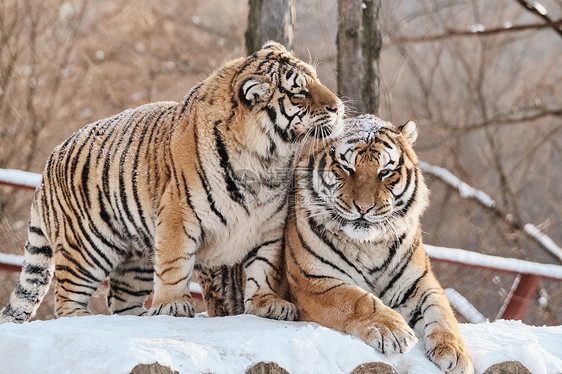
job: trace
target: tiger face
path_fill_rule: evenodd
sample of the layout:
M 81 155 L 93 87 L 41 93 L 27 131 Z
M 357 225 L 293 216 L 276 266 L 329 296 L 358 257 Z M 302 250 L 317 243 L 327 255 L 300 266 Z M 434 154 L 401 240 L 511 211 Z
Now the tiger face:
M 427 204 L 427 190 L 417 166 L 417 159 L 412 149 L 412 145 L 418 135 L 415 123 L 411 121 L 398 129 L 394 128 L 391 124 L 373 116 L 363 116 L 346 122 L 345 135 L 335 140 L 318 155 L 314 156 L 312 162 L 316 162 L 311 181 L 313 194 L 317 194 L 312 205 L 314 213 L 324 225 L 335 232 L 343 232 L 352 239 L 364 241 L 380 238 L 382 234 L 400 231 L 397 226 L 408 224 L 407 216 L 418 217 Z
M 246 64 L 235 79 L 240 102 L 253 113 L 258 113 L 260 127 L 276 142 L 275 146 L 282 146 L 277 143 L 295 143 L 308 137 L 321 138 L 335 135 L 342 128 L 343 105 L 340 99 L 333 93 L 320 83 L 314 68 L 308 64 L 294 57 L 280 44 L 273 42 L 267 42 L 262 49 L 247 59 Z

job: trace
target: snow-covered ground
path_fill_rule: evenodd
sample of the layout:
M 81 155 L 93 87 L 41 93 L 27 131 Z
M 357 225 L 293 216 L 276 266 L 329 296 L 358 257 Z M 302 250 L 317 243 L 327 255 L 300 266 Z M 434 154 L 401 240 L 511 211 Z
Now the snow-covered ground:
M 383 356 L 358 339 L 309 322 L 280 322 L 247 315 L 219 318 L 194 318 L 110 316 L 64 318 L 50 321 L 37 321 L 21 325 L 11 324 L 0 325 L 0 373 L 129 373 L 136 364 L 158 362 L 182 373 L 242 373 L 249 367 L 261 361 L 273 361 L 292 373 L 349 373 L 361 363 L 378 361 L 393 365 L 400 373 L 439 373 L 438 369 L 426 359 L 420 343 L 405 355 Z M 472 356 L 477 374 L 481 373 L 490 366 L 503 361 L 518 360 L 534 374 L 562 374 L 562 327 L 531 327 L 515 321 L 497 321 L 493 323 L 469 324 L 461 325 L 461 332 Z

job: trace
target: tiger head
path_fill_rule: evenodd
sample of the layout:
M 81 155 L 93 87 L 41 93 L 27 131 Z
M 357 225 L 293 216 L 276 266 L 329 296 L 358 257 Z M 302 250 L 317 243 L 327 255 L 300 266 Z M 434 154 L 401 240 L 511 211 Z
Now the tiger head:
M 396 129 L 392 124 L 372 115 L 366 115 L 345 121 L 344 135 L 334 140 L 324 148 L 302 159 L 299 165 L 299 190 L 309 193 L 299 197 L 305 199 L 309 216 L 332 232 L 343 232 L 351 239 L 361 241 L 376 240 L 394 236 L 412 226 L 412 220 L 417 220 L 427 205 L 428 191 L 417 163 L 417 158 L 412 148 L 417 136 L 417 127 L 413 120 Z
M 254 116 L 258 127 L 249 132 L 265 132 L 270 139 L 269 148 L 278 148 L 303 141 L 306 138 L 324 138 L 333 136 L 342 128 L 344 107 L 341 100 L 320 82 L 313 67 L 297 58 L 287 51 L 281 44 L 271 41 L 264 44 L 261 50 L 244 59 L 232 82 L 233 92 L 237 92 L 239 105 L 247 112 L 246 123 L 252 126 L 248 118 Z

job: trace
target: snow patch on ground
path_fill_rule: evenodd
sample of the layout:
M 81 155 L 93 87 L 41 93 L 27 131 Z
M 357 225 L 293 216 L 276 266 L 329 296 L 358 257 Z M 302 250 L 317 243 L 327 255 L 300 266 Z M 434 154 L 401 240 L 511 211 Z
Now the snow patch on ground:
M 361 363 L 380 361 L 391 364 L 402 373 L 441 373 L 425 356 L 421 342 L 405 355 L 384 356 L 358 339 L 312 323 L 304 322 L 280 322 L 247 315 L 218 318 L 193 318 L 113 316 L 98 316 L 66 318 L 49 321 L 37 321 L 20 325 L 12 324 L 0 325 L 0 359 L 2 372 L 18 374 L 31 372 L 54 373 L 129 373 L 136 364 L 158 362 L 182 373 L 242 373 L 249 367 L 261 361 L 274 361 L 291 373 L 349 373 Z M 460 325 L 461 331 L 473 359 L 477 372 L 482 372 L 493 364 L 510 360 L 518 360 L 535 374 L 553 374 L 562 372 L 562 327 L 531 327 L 515 321 L 497 321 L 490 323 Z

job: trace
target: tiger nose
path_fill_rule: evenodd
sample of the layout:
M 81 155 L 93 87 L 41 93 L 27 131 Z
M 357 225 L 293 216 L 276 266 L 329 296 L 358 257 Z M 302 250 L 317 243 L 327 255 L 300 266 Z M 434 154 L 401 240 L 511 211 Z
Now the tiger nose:
M 364 206 L 356 203 L 354 199 L 353 202 L 353 203 L 356 208 L 360 213 L 361 214 L 365 214 L 375 206 L 375 204 L 368 206 L 366 205 Z
M 338 113 L 342 104 L 341 101 L 340 101 L 330 106 L 326 106 L 326 110 L 333 113 Z

